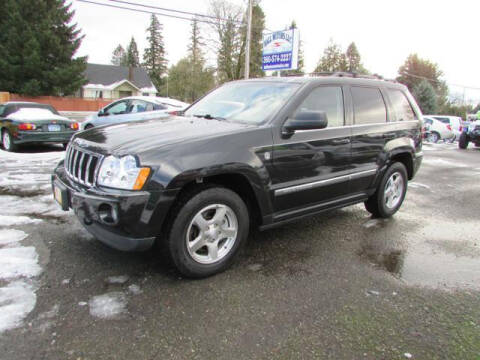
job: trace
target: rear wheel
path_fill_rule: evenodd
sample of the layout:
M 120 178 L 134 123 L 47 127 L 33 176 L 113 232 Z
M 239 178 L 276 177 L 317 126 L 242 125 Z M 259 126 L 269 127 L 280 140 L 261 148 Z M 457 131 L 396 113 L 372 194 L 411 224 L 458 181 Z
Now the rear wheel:
M 466 132 L 462 132 L 459 139 L 459 148 L 462 149 L 466 149 L 468 147 L 469 141 L 468 136 Z
M 402 163 L 396 162 L 387 169 L 374 195 L 371 196 L 365 203 L 365 207 L 370 213 L 376 217 L 388 218 L 398 211 L 402 204 L 406 194 L 408 180 L 406 168 Z
M 434 143 L 437 143 L 440 139 L 441 138 L 439 134 L 436 132 L 432 132 L 427 135 L 427 141 Z
M 184 275 L 188 277 L 199 278 L 206 277 L 226 270 L 231 264 L 247 238 L 249 229 L 249 216 L 247 207 L 241 198 L 234 192 L 225 188 L 216 187 L 206 189 L 190 196 L 186 196 L 172 212 L 176 215 L 171 225 L 167 241 L 167 250 L 177 269 Z
M 18 145 L 14 144 L 13 139 L 8 129 L 3 129 L 2 134 L 2 145 L 4 149 L 5 150 L 11 152 L 18 150 Z

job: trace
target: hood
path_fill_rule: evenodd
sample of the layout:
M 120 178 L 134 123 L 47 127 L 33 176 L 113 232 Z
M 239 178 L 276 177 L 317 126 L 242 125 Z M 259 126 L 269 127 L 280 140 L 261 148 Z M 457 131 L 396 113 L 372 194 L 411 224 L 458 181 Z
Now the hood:
M 199 118 L 190 118 L 175 116 L 165 118 L 127 123 L 97 127 L 78 133 L 75 137 L 73 141 L 83 147 L 102 154 L 113 154 L 121 156 L 127 154 L 140 154 L 144 152 L 164 146 L 178 143 L 182 143 L 182 146 L 188 146 L 188 142 L 200 139 L 223 136 L 227 134 L 241 131 L 252 128 L 254 125 L 248 125 L 219 120 L 210 120 Z

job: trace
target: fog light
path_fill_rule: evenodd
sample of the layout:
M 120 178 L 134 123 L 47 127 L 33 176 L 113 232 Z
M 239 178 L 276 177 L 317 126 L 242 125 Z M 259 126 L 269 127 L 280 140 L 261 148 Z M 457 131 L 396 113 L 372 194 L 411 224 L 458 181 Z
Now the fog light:
M 116 209 L 111 205 L 106 203 L 103 203 L 99 205 L 98 209 L 98 213 L 100 221 L 105 224 L 109 225 L 113 225 L 117 224 L 118 220 L 118 217 Z

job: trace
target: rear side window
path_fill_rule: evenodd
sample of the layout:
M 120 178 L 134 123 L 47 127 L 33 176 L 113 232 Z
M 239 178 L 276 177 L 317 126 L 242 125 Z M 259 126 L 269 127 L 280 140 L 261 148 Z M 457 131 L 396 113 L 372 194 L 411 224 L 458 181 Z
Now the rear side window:
M 446 117 L 433 117 L 436 119 L 442 122 L 442 123 L 449 124 L 450 124 L 450 119 Z
M 389 89 L 388 92 L 396 117 L 396 121 L 408 121 L 415 120 L 416 117 L 409 102 L 404 93 L 400 90 Z
M 384 100 L 379 88 L 359 87 L 351 87 L 351 91 L 353 100 L 355 124 L 385 123 L 387 119 L 387 114 Z
M 300 112 L 325 112 L 327 115 L 328 123 L 327 127 L 338 127 L 344 125 L 344 117 L 343 94 L 341 87 L 335 86 L 323 86 L 315 89 L 308 95 L 296 111 L 294 115 L 298 114 Z

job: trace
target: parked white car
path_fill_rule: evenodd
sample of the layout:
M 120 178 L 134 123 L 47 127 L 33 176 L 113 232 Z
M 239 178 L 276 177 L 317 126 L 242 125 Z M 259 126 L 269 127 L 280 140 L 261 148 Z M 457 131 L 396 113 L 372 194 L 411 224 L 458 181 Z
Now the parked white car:
M 462 118 L 457 116 L 437 115 L 425 115 L 426 117 L 435 119 L 447 125 L 450 125 L 451 130 L 452 130 L 455 135 L 455 139 L 457 139 L 458 140 L 462 132 L 463 128 L 463 123 Z
M 426 139 L 427 141 L 435 143 L 441 140 L 446 140 L 451 141 L 455 140 L 455 134 L 449 124 L 446 124 L 434 118 L 426 116 L 423 116 L 423 121 L 425 129 L 427 134 Z
M 175 114 L 186 109 L 190 105 L 174 99 L 158 97 L 135 96 L 133 97 L 127 97 L 113 102 L 102 109 L 96 114 L 87 117 L 81 124 L 81 129 L 86 130 L 90 128 L 103 125 L 114 124 L 133 121 L 155 119 Z

